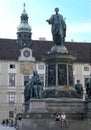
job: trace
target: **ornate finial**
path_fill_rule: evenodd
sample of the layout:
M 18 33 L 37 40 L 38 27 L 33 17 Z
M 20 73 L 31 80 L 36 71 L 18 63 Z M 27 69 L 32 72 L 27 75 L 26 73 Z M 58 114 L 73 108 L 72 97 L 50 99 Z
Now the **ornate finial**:
M 25 2 L 24 4 L 24 12 L 25 10 Z

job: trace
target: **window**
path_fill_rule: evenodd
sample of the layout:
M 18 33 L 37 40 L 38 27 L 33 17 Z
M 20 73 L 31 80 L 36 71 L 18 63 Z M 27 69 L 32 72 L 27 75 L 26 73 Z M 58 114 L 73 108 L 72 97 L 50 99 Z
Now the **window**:
M 9 86 L 15 86 L 15 74 L 9 74 Z
M 8 99 L 9 97 L 9 103 L 15 103 L 15 93 L 10 93 Z
M 38 65 L 38 69 L 44 69 L 44 65 Z
M 86 88 L 86 85 L 88 78 L 84 78 L 84 84 Z
M 24 77 L 24 86 L 26 86 L 26 85 L 29 80 L 29 75 L 25 76 Z
M 14 111 L 9 111 L 9 118 L 13 118 L 14 116 Z
M 84 67 L 84 71 L 89 71 L 89 67 Z
M 10 64 L 10 69 L 14 69 L 15 68 L 15 64 Z

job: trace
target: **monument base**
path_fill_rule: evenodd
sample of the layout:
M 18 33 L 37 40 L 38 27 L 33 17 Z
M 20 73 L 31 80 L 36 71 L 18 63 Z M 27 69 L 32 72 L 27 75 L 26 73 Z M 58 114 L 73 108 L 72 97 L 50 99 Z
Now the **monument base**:
M 29 104 L 29 110 L 24 112 L 23 114 L 22 125 L 22 130 L 51 130 L 51 129 L 53 130 L 57 129 L 59 130 L 60 128 L 60 122 L 57 122 L 55 119 L 55 115 L 58 111 L 61 115 L 62 112 L 64 112 L 68 115 L 69 119 L 84 119 L 86 117 L 87 111 L 86 111 L 87 109 L 86 104 L 87 106 L 86 102 L 81 99 L 77 99 L 75 98 L 73 99 L 69 98 L 65 98 L 55 99 L 49 98 L 51 99 L 32 99 L 30 100 L 28 106 Z M 89 110 L 90 116 L 91 114 L 91 110 Z M 25 108 L 23 109 L 26 109 L 26 105 L 24 105 Z M 89 104 L 90 105 L 91 105 L 90 101 Z

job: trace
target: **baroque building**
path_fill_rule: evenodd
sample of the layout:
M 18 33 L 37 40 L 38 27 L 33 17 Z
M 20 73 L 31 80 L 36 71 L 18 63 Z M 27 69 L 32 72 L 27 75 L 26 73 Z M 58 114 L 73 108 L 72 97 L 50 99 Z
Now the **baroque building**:
M 17 39 L 0 39 L 0 120 L 8 118 L 12 118 L 14 115 L 15 114 L 22 113 L 22 106 L 24 102 L 24 88 L 30 77 L 32 76 L 33 70 L 37 70 L 40 77 L 44 84 L 44 88 L 45 86 L 45 63 L 42 62 L 42 55 L 50 50 L 53 44 L 53 42 L 52 41 L 40 40 L 32 40 L 31 38 L 32 34 L 32 30 L 29 24 L 28 23 L 28 14 L 27 14 L 25 9 L 25 5 L 24 4 L 24 9 L 21 15 L 20 20 L 20 24 L 17 29 Z M 73 53 L 75 52 L 77 54 L 77 58 L 73 66 L 74 84 L 77 82 L 75 81 L 79 79 L 82 84 L 84 88 L 84 92 L 85 92 L 86 80 L 88 79 L 91 72 L 91 43 L 67 42 L 65 42 L 65 47 L 66 45 L 67 49 Z

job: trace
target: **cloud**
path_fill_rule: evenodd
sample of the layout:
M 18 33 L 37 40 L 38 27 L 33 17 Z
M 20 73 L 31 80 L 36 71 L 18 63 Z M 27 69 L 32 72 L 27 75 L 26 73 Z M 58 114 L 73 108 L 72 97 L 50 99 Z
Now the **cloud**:
M 44 27 L 35 26 L 37 27 L 32 27 L 32 39 L 40 40 L 38 39 L 41 37 L 42 37 L 46 39 L 47 40 L 52 40 L 51 27 L 43 26 Z
M 76 24 L 68 25 L 67 28 L 67 32 L 70 33 L 91 33 L 91 23 L 78 23 L 80 24 Z

